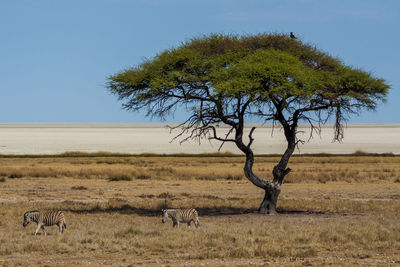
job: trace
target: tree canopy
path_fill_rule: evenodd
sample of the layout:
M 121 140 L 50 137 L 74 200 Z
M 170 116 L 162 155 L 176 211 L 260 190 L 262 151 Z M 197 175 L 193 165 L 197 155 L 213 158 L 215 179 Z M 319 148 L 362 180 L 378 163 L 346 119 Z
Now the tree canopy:
M 226 142 L 234 142 L 247 157 L 244 170 L 246 177 L 258 187 L 265 189 L 266 196 L 260 208 L 261 212 L 273 213 L 283 179 L 291 169 L 285 167 L 296 146 L 301 140 L 297 139 L 297 127 L 300 122 L 309 123 L 312 129 L 311 133 L 331 118 L 335 121 L 334 140 L 341 140 L 343 136 L 342 124 L 346 117 L 363 109 L 374 110 L 379 103 L 385 100 L 389 87 L 383 79 L 377 78 L 365 71 L 349 66 L 311 45 L 283 34 L 262 34 L 245 36 L 215 34 L 189 40 L 178 47 L 167 50 L 136 66 L 109 77 L 108 88 L 123 101 L 123 107 L 129 110 L 146 110 L 148 116 L 165 118 L 181 107 L 185 107 L 188 113 L 187 120 L 180 125 L 181 133 L 177 136 L 182 137 L 188 134 L 183 140 L 190 138 L 208 138 Z M 250 131 L 249 141 L 246 145 L 243 140 L 244 122 L 253 117 L 265 122 L 269 121 L 279 123 L 283 128 L 288 147 L 273 172 L 274 180 L 270 182 L 255 175 L 251 169 L 254 159 L 251 147 L 254 128 Z M 230 125 L 230 129 L 224 136 L 218 136 L 215 125 L 220 123 Z

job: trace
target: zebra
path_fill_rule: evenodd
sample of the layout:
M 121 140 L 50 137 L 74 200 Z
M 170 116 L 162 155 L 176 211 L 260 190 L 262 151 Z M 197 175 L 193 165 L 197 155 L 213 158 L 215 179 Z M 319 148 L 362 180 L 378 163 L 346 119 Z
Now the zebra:
M 64 213 L 61 211 L 51 211 L 45 212 L 33 211 L 29 211 L 24 213 L 24 218 L 23 227 L 25 227 L 32 221 L 37 223 L 37 227 L 35 232 L 34 235 L 36 235 L 41 228 L 46 236 L 47 234 L 44 227 L 45 226 L 50 226 L 57 225 L 59 229 L 59 233 L 63 233 L 67 226 L 65 219 Z
M 163 214 L 162 221 L 164 224 L 169 216 L 172 219 L 173 223 L 173 227 L 178 227 L 180 222 L 189 224 L 188 225 L 189 228 L 192 221 L 193 221 L 196 227 L 196 228 L 200 226 L 200 223 L 198 218 L 198 214 L 196 210 L 192 208 L 188 208 L 190 209 L 163 209 L 162 212 Z

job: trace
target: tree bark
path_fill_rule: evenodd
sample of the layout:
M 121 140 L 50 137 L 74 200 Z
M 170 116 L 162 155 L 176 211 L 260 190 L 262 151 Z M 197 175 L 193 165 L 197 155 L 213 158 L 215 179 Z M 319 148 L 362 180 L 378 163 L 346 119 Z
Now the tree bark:
M 276 205 L 278 197 L 281 191 L 281 189 L 280 185 L 277 185 L 273 187 L 265 190 L 265 195 L 263 200 L 259 208 L 259 213 L 268 214 L 269 214 L 273 215 L 277 213 L 276 210 Z

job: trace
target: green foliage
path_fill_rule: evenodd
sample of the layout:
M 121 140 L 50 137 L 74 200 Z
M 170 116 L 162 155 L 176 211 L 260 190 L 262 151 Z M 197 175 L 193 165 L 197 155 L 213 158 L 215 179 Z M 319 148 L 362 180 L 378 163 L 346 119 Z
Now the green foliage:
M 228 103 L 233 99 L 251 100 L 246 112 L 255 115 L 248 109 L 265 108 L 273 100 L 286 101 L 288 113 L 315 111 L 325 109 L 332 113 L 335 109 L 349 113 L 357 112 L 363 108 L 374 109 L 377 103 L 385 99 L 389 87 L 384 80 L 376 78 L 367 72 L 344 65 L 339 59 L 334 58 L 310 45 L 282 34 L 262 34 L 251 36 L 242 36 L 215 34 L 190 40 L 178 47 L 163 52 L 134 68 L 123 71 L 109 77 L 108 88 L 122 100 L 126 109 L 137 110 L 144 108 L 148 111 L 148 115 L 163 117 L 180 105 L 186 106 L 193 114 L 201 112 L 215 119 L 220 104 L 229 118 L 230 109 Z

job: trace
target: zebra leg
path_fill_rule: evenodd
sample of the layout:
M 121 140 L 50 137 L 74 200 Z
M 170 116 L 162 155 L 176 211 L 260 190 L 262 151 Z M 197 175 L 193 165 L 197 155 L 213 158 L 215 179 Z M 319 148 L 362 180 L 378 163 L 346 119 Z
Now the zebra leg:
M 46 233 L 44 225 L 42 225 L 41 228 L 45 236 L 48 234 Z
M 59 228 L 59 232 L 60 234 L 63 233 L 63 226 L 62 222 L 60 222 L 57 224 Z
M 173 227 L 178 227 L 179 226 L 179 222 L 177 220 L 173 220 Z
M 197 229 L 200 225 L 198 218 L 197 217 L 195 221 L 194 219 L 194 222 Z
M 42 227 L 40 223 L 38 223 L 37 226 L 36 230 L 34 234 L 36 236 L 40 228 Z
M 64 231 L 67 227 L 67 225 L 65 219 L 63 219 L 62 223 L 61 221 L 62 229 L 62 234 Z
M 187 223 L 188 227 L 189 229 L 191 225 L 191 221 L 193 220 L 191 220 Z

